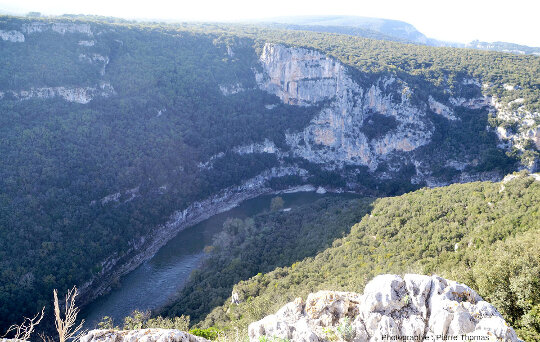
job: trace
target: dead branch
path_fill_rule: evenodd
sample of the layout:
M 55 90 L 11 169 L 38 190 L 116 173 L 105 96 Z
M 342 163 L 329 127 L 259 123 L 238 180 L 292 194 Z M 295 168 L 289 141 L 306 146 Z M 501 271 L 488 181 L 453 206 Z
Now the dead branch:
M 77 316 L 80 310 L 79 308 L 75 306 L 75 299 L 78 294 L 78 289 L 74 286 L 66 295 L 65 304 L 64 319 L 61 315 L 56 288 L 53 292 L 54 297 L 55 325 L 59 335 L 59 342 L 65 342 L 70 339 L 76 340 L 82 336 L 83 332 L 81 330 L 84 323 L 83 319 L 78 326 L 75 325 Z
M 23 322 L 19 325 L 15 324 L 9 327 L 6 333 L 3 337 L 6 337 L 10 332 L 14 332 L 14 339 L 28 340 L 35 328 L 41 321 L 44 315 L 44 311 L 45 307 L 43 307 L 41 311 L 36 314 L 33 318 L 29 318 L 25 317 Z
M 55 342 L 54 339 L 53 339 L 49 336 L 48 336 L 43 333 L 39 333 L 38 335 L 43 342 Z

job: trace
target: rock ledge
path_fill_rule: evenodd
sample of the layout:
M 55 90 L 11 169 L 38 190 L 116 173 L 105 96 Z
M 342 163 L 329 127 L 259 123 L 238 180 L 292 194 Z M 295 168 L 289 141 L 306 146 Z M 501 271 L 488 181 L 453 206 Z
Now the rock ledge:
M 145 342 L 207 342 L 208 340 L 179 330 L 171 329 L 141 329 L 139 330 L 126 330 L 122 331 L 114 330 L 90 330 L 85 336 L 81 337 L 80 342 L 132 342 L 136 341 Z

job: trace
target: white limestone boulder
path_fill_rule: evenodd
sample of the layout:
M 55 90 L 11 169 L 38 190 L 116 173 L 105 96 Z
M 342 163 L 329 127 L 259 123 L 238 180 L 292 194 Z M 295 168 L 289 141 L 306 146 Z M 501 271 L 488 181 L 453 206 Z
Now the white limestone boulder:
M 363 295 L 350 292 L 320 291 L 309 295 L 305 303 L 299 298 L 283 307 L 275 314 L 249 325 L 249 337 L 252 342 L 258 341 L 262 337 L 287 339 L 293 341 L 345 341 L 352 342 L 369 341 L 414 340 L 446 341 L 455 338 L 462 340 L 469 336 L 474 340 L 482 340 L 519 341 L 515 332 L 504 320 L 498 311 L 491 305 L 483 300 L 474 290 L 463 284 L 436 276 L 408 274 L 403 277 L 387 274 L 376 277 L 366 285 Z

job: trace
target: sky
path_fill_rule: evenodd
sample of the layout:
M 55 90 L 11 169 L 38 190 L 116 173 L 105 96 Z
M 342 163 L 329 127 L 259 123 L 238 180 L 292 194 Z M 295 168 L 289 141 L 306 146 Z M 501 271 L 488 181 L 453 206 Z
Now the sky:
M 0 13 L 23 14 L 33 10 L 48 15 L 69 14 L 92 14 L 119 17 L 129 19 L 156 19 L 186 21 L 243 21 L 285 16 L 312 15 L 350 15 L 401 20 L 413 25 L 428 37 L 442 40 L 465 43 L 477 39 L 483 41 L 504 41 L 540 47 L 540 0 L 354 0 L 212 0 L 149 0 L 145 1 L 137 0 L 126 1 L 104 0 L 0 0 Z

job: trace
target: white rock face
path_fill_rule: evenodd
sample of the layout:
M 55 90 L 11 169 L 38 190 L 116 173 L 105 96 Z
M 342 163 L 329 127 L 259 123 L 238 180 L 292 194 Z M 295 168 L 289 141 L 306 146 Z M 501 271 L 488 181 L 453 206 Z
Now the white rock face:
M 92 64 L 97 63 L 102 64 L 101 71 L 100 69 L 100 74 L 103 76 L 105 74 L 106 66 L 108 65 L 109 61 L 109 57 L 107 56 L 103 56 L 95 53 L 90 55 L 82 54 L 79 55 L 79 61 L 87 62 L 88 63 Z
M 96 97 L 109 97 L 115 93 L 113 88 L 109 83 L 103 82 L 99 86 L 93 87 L 54 87 L 32 88 L 28 90 L 13 91 L 9 91 L 13 97 L 19 100 L 26 100 L 34 98 L 45 99 L 57 97 L 61 97 L 68 102 L 73 102 L 82 104 L 86 104 Z M 1 100 L 6 96 L 0 97 L 0 98 Z
M 87 334 L 80 338 L 80 342 L 131 342 L 135 341 L 144 342 L 204 342 L 209 340 L 178 330 L 172 329 L 141 329 L 139 330 L 126 330 L 122 331 L 114 330 L 90 330 Z
M 281 45 L 265 44 L 260 58 L 266 74 L 257 74 L 257 79 L 261 88 L 278 96 L 285 104 L 310 105 L 334 97 L 339 90 L 348 90 L 343 88 L 350 85 L 350 78 L 343 79 L 339 78 L 344 75 L 344 66 L 337 61 L 314 50 L 299 48 L 288 48 Z
M 74 102 L 78 103 L 85 104 L 91 101 L 93 97 L 92 94 L 94 89 L 90 88 L 76 88 L 68 89 L 63 87 L 59 87 L 55 89 L 59 96 L 60 96 L 69 102 Z
M 490 96 L 481 96 L 475 98 L 469 99 L 461 97 L 456 97 L 458 98 L 452 97 L 448 101 L 454 106 L 462 106 L 471 109 L 480 109 L 491 105 L 492 99 Z
M 118 202 L 122 193 L 118 192 L 106 196 L 101 199 L 100 201 L 102 205 L 104 205 L 110 202 Z
M 222 94 L 226 96 L 236 94 L 246 90 L 245 89 L 240 83 L 236 83 L 236 84 L 223 85 L 219 85 L 220 90 Z
M 436 113 L 436 114 L 441 115 L 449 120 L 457 120 L 457 117 L 455 117 L 452 110 L 448 107 L 441 103 L 437 101 L 431 96 L 429 96 L 429 103 L 430 109 Z
M 232 150 L 237 153 L 242 155 L 246 154 L 259 153 L 270 153 L 275 154 L 279 153 L 279 150 L 273 142 L 267 139 L 266 139 L 261 143 L 253 144 L 242 146 L 237 147 Z
M 78 42 L 78 45 L 83 46 L 90 47 L 95 45 L 95 41 L 93 40 L 82 40 Z
M 221 152 L 211 157 L 205 162 L 200 162 L 198 165 L 199 169 L 204 169 L 208 170 L 212 168 L 213 168 L 213 164 L 215 160 L 219 159 L 225 156 L 225 153 Z
M 58 33 L 63 35 L 67 33 L 80 33 L 84 34 L 88 36 L 93 36 L 93 33 L 89 24 L 63 23 L 55 22 L 57 23 L 32 22 L 33 23 L 23 24 L 22 29 L 23 33 L 31 34 L 43 32 L 51 30 Z
M 33 23 L 23 24 L 22 29 L 23 32 L 29 34 L 37 33 L 42 32 L 46 30 L 50 27 L 50 25 L 45 23 L 39 22 L 31 22 Z
M 256 143 L 245 145 L 237 146 L 232 148 L 232 152 L 242 155 L 258 153 L 266 153 L 275 154 L 279 158 L 289 156 L 289 153 L 281 151 L 275 144 L 274 142 L 266 138 L 262 143 Z M 212 168 L 215 161 L 225 156 L 225 153 L 221 152 L 212 156 L 205 162 L 200 162 L 198 165 L 199 168 L 208 170 Z
M 523 105 L 524 99 L 519 97 L 505 105 L 499 101 L 497 97 L 491 97 L 491 107 L 497 118 L 503 122 L 513 125 L 515 129 L 509 130 L 501 126 L 497 127 L 496 132 L 499 138 L 504 143 L 500 146 L 514 147 L 520 150 L 525 150 L 525 146 L 529 145 L 532 142 L 536 149 L 540 149 L 540 124 L 536 123 L 540 121 L 540 112 L 535 112 L 527 111 Z M 534 171 L 536 165 L 539 160 L 530 159 L 525 165 L 530 171 Z
M 89 24 L 83 24 L 61 23 L 53 23 L 51 29 L 54 31 L 59 33 L 63 35 L 66 33 L 82 33 L 90 36 L 94 34 L 92 32 Z
M 7 31 L 0 30 L 0 38 L 5 41 L 14 42 L 23 42 L 26 40 L 25 39 L 24 35 L 20 32 L 15 30 Z
M 323 187 L 319 186 L 316 191 L 317 194 L 326 194 L 327 192 L 327 190 Z
M 352 79 L 346 67 L 338 61 L 317 51 L 301 48 L 291 48 L 274 44 L 266 44 L 260 57 L 264 73 L 256 73 L 256 79 L 260 88 L 278 96 L 286 104 L 305 106 L 325 104 L 320 112 L 302 132 L 287 134 L 286 141 L 291 147 L 294 155 L 316 163 L 334 165 L 340 167 L 345 164 L 358 165 L 366 165 L 373 171 L 384 158 L 393 151 L 411 151 L 422 145 L 429 143 L 433 128 L 426 118 L 427 110 L 412 106 L 409 100 L 410 91 L 405 83 L 392 77 L 383 77 L 369 85 L 362 86 Z M 398 126 L 382 136 L 370 140 L 362 131 L 364 120 L 374 113 L 394 118 Z M 398 94 L 391 89 L 399 89 Z
M 384 76 L 374 81 L 358 81 L 351 76 L 350 69 L 337 60 L 315 50 L 267 43 L 263 48 L 260 58 L 262 72 L 255 71 L 255 77 L 259 88 L 275 95 L 285 104 L 303 106 L 321 106 L 320 112 L 302 132 L 293 132 L 286 135 L 287 144 L 291 147 L 291 156 L 300 157 L 324 166 L 329 169 L 341 168 L 345 165 L 365 165 L 373 172 L 381 162 L 388 161 L 399 153 L 409 152 L 429 143 L 434 129 L 428 117 L 428 111 L 440 115 L 451 121 L 459 120 L 455 113 L 457 106 L 472 109 L 488 108 L 498 119 L 511 123 L 518 123 L 518 133 L 499 135 L 502 142 L 499 148 L 514 147 L 524 150 L 531 140 L 538 149 L 540 145 L 539 128 L 540 113 L 532 113 L 524 110 L 524 100 L 520 97 L 503 106 L 495 97 L 485 95 L 472 98 L 450 97 L 447 103 L 441 103 L 430 96 L 425 102 L 412 104 L 409 99 L 412 93 L 405 81 L 388 76 Z M 373 113 L 394 118 L 397 126 L 370 138 L 365 133 Z M 462 81 L 463 85 L 473 85 L 484 91 L 492 86 L 488 84 L 481 84 L 478 80 L 470 78 Z M 526 162 L 528 168 L 534 171 L 536 160 Z M 510 85 L 504 85 L 506 89 L 510 89 Z M 412 157 L 409 162 L 415 163 Z
M 434 276 L 408 274 L 403 277 L 387 274 L 376 277 L 366 285 L 363 295 L 347 292 L 322 291 L 310 294 L 305 302 L 300 298 L 284 306 L 276 313 L 251 324 L 248 329 L 250 341 L 259 341 L 260 336 L 285 338 L 294 341 L 327 341 L 335 335 L 338 341 L 380 341 L 399 340 L 432 341 L 467 340 L 468 337 L 477 336 L 479 340 L 520 341 L 512 328 L 508 326 L 497 310 L 466 285 Z

